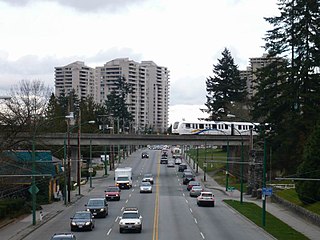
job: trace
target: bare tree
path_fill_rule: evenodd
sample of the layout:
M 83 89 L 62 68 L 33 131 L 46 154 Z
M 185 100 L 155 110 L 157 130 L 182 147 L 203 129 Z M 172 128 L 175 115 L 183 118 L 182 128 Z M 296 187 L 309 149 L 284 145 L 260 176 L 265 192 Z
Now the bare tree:
M 19 143 L 15 139 L 16 133 L 24 132 L 28 132 L 32 135 L 36 128 L 39 122 L 44 118 L 44 114 L 52 91 L 50 87 L 44 85 L 43 81 L 37 80 L 21 80 L 19 84 L 12 87 L 8 95 L 11 97 L 10 100 L 5 101 L 5 107 L 1 110 L 0 115 L 0 119 L 3 136 L 4 138 L 0 146 L 1 149 L 15 149 Z

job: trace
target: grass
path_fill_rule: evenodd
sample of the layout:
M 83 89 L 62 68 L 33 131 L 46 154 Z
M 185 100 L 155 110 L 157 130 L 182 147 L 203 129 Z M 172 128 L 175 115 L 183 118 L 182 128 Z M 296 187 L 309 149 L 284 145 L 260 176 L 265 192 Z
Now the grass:
M 224 202 L 236 210 L 241 214 L 257 225 L 261 227 L 270 234 L 279 240 L 288 240 L 286 239 L 295 240 L 303 240 L 308 238 L 299 232 L 295 230 L 277 218 L 267 212 L 266 213 L 266 223 L 264 228 L 262 225 L 262 208 L 254 203 L 244 202 L 242 204 L 238 201 L 232 200 L 224 200 Z
M 296 192 L 295 189 L 287 189 L 289 190 L 285 190 L 277 191 L 276 194 L 280 197 L 290 202 L 306 209 L 316 214 L 320 215 L 320 202 L 317 202 L 313 204 L 305 204 L 300 201 Z

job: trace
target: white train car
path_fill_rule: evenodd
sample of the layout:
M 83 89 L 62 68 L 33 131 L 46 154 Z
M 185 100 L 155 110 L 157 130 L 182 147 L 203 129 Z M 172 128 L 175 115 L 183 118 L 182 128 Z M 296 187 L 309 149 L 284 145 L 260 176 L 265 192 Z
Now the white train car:
M 180 122 L 175 122 L 172 127 L 172 133 L 180 135 L 189 134 L 197 135 L 201 134 L 216 135 L 251 135 L 249 134 L 258 135 L 256 128 L 259 124 L 258 123 L 244 122 L 239 122 L 217 121 L 182 121 Z

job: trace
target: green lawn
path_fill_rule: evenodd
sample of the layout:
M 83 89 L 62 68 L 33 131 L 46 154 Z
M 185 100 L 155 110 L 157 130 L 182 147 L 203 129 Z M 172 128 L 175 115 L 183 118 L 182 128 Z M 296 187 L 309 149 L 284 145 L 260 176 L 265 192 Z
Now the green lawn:
M 266 213 L 266 222 L 265 227 L 262 226 L 262 208 L 254 203 L 244 202 L 242 204 L 238 201 L 232 200 L 225 200 L 223 201 L 236 210 L 241 214 L 246 217 L 257 225 L 264 228 L 265 232 L 266 231 L 277 239 L 280 240 L 299 240 L 308 239 L 307 237 L 300 233 L 295 230 L 277 218 L 267 212 Z
M 296 192 L 295 189 L 287 189 L 289 190 L 285 190 L 277 191 L 276 194 L 280 197 L 290 202 L 306 209 L 310 211 L 320 215 L 320 202 L 317 202 L 313 204 L 304 204 L 300 201 Z

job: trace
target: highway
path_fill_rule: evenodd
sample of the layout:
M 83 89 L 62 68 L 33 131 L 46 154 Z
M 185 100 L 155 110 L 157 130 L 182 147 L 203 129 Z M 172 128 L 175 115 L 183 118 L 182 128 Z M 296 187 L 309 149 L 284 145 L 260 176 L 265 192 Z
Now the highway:
M 164 164 L 159 164 L 161 151 L 157 150 L 146 150 L 149 154 L 149 158 L 141 159 L 141 150 L 134 153 L 120 165 L 133 167 L 133 188 L 128 190 L 121 190 L 121 201 L 109 201 L 109 215 L 105 218 L 99 218 L 95 219 L 95 230 L 86 232 L 74 232 L 78 240 L 92 239 L 97 240 L 115 239 L 119 240 L 124 239 L 155 240 L 169 240 L 191 239 L 195 240 L 212 239 L 230 239 L 240 240 L 273 239 L 269 235 L 224 204 L 222 200 L 225 196 L 220 191 L 214 191 L 216 202 L 215 207 L 198 207 L 196 203 L 196 199 L 190 197 L 185 185 L 182 184 L 181 173 L 178 172 L 177 167 L 169 168 Z M 81 199 L 51 220 L 47 223 L 38 228 L 26 237 L 27 240 L 36 239 L 49 239 L 54 233 L 61 232 L 70 232 L 70 219 L 76 211 L 85 209 L 85 205 L 90 197 L 103 197 L 106 186 L 115 184 L 112 176 L 106 178 L 93 180 L 94 189 L 84 195 Z M 142 233 L 119 233 L 119 228 L 118 223 L 124 207 L 138 207 L 143 219 L 143 224 Z M 155 180 L 152 193 L 139 193 L 139 185 L 144 173 L 153 173 Z

